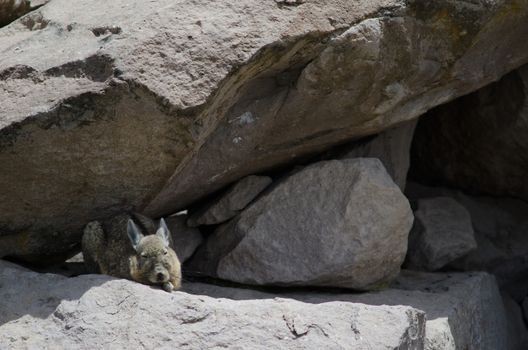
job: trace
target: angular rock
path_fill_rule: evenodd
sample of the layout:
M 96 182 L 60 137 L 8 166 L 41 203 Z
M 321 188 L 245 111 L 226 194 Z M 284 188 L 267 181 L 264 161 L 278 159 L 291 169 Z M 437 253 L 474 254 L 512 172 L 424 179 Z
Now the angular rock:
M 409 236 L 409 245 L 407 255 L 408 267 L 434 271 L 465 255 L 477 247 L 474 235 L 470 214 L 462 205 L 452 198 L 448 197 L 437 197 L 433 198 L 417 200 L 417 209 L 414 213 L 415 217 L 414 225 Z
M 228 288 L 201 284 L 187 285 L 187 291 L 194 294 L 206 294 L 212 296 L 239 300 L 254 299 L 270 299 L 274 297 L 287 297 L 310 303 L 320 303 L 334 300 L 363 303 L 369 305 L 406 305 L 425 311 L 427 320 L 425 338 L 423 349 L 430 350 L 453 350 L 457 349 L 480 350 L 513 349 L 509 337 L 505 312 L 500 294 L 494 277 L 485 273 L 458 273 L 448 274 L 404 271 L 389 289 L 373 293 L 351 294 L 329 293 L 312 293 L 293 292 L 281 294 L 274 294 L 258 292 L 247 289 Z
M 189 259 L 203 242 L 203 237 L 201 233 L 198 229 L 187 226 L 187 215 L 183 214 L 171 216 L 165 219 L 167 225 L 172 235 L 172 238 L 174 249 L 181 263 L 182 263 Z
M 328 299 L 323 302 L 313 303 L 280 298 L 264 300 L 243 300 L 237 301 L 181 292 L 168 293 L 126 280 L 118 280 L 99 275 L 90 275 L 71 278 L 48 274 L 41 274 L 4 265 L 0 261 L 0 310 L 0 348 L 19 349 L 35 348 L 42 349 L 108 349 L 110 341 L 113 348 L 134 348 L 213 349 L 217 348 L 250 349 L 400 349 L 405 350 L 422 349 L 425 333 L 425 318 L 423 312 L 407 306 L 372 306 Z
M 444 196 L 452 197 L 466 208 L 470 213 L 477 244 L 477 248 L 465 256 L 453 262 L 449 267 L 467 271 L 485 270 L 496 275 L 501 288 L 520 303 L 528 293 L 528 238 L 526 234 L 528 227 L 528 204 L 524 201 L 512 198 L 502 197 L 469 196 L 460 192 L 448 189 L 423 186 L 413 183 L 409 183 L 406 193 L 410 199 Z
M 224 193 L 202 208 L 192 215 L 187 222 L 189 226 L 193 227 L 201 225 L 209 225 L 222 223 L 230 219 L 243 209 L 260 193 L 272 182 L 272 178 L 265 176 L 260 176 L 252 175 L 242 179 L 232 186 Z
M 419 122 L 413 147 L 413 167 L 410 172 L 414 179 L 423 183 L 439 184 L 472 192 L 478 194 L 490 194 L 496 196 L 510 196 L 528 200 L 528 184 L 526 180 L 528 165 L 528 91 L 528 64 L 507 75 L 499 81 L 480 90 L 427 113 Z
M 387 173 L 379 160 L 374 158 L 360 158 L 356 159 L 326 161 L 313 164 L 287 178 L 261 197 L 230 222 L 218 228 L 190 261 L 188 270 L 246 284 L 291 286 L 298 285 L 311 285 L 344 287 L 365 290 L 379 288 L 389 283 L 398 273 L 407 249 L 407 236 L 412 225 L 413 218 L 409 203 Z
M 4 165 L 0 174 L 0 254 L 42 262 L 78 251 L 82 227 L 89 221 L 108 218 L 127 210 L 145 212 L 154 218 L 169 215 L 247 175 L 253 174 L 325 151 L 332 146 L 377 133 L 418 116 L 430 108 L 481 87 L 527 61 L 528 53 L 527 28 L 528 6 L 524 0 L 513 4 L 507 0 L 466 2 L 442 0 L 426 5 L 418 1 L 381 0 L 356 2 L 316 0 L 292 5 L 260 0 L 222 1 L 191 0 L 186 2 L 125 0 L 54 0 L 0 30 L 0 164 Z
M 503 302 L 505 310 L 507 320 L 508 324 L 508 334 L 510 349 L 520 350 L 524 350 L 528 348 L 528 331 L 524 320 L 522 311 L 518 303 L 513 300 L 509 295 L 503 293 Z
M 387 130 L 360 144 L 351 146 L 340 155 L 337 159 L 364 158 L 376 158 L 380 159 L 389 174 L 402 191 L 404 191 L 410 162 L 410 149 L 414 131 L 417 121 L 415 120 L 392 129 Z

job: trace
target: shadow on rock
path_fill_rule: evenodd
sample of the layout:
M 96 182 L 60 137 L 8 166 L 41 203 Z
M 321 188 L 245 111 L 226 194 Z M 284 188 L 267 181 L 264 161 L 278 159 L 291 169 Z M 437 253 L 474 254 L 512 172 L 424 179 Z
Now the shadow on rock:
M 65 300 L 77 300 L 91 288 L 103 285 L 106 282 L 114 279 L 104 275 L 88 275 L 73 284 L 70 279 L 64 276 L 56 274 L 44 274 L 32 271 L 18 265 L 8 262 L 0 260 L 0 311 L 0 326 L 8 322 L 22 318 L 27 315 L 44 319 L 56 312 L 58 306 Z

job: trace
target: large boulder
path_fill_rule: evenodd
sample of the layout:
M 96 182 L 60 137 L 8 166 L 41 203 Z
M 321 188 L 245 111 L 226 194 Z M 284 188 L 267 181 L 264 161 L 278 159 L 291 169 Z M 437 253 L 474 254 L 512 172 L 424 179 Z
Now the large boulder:
M 526 180 L 528 169 L 528 64 L 507 75 L 499 81 L 476 92 L 430 111 L 420 121 L 417 127 L 412 149 L 412 163 L 411 176 L 418 181 L 463 189 L 478 194 L 490 194 L 496 196 L 510 196 L 528 200 L 528 184 Z
M 168 293 L 130 281 L 113 279 L 107 276 L 90 275 L 71 278 L 49 274 L 40 274 L 0 263 L 0 310 L 0 349 L 103 349 L 107 348 L 188 349 L 351 349 L 396 349 L 407 350 L 422 349 L 425 335 L 425 316 L 423 312 L 408 306 L 372 306 L 327 298 L 316 303 L 280 298 L 272 298 L 265 300 L 233 300 L 178 292 Z
M 344 287 L 364 290 L 383 287 L 396 277 L 406 254 L 408 234 L 412 226 L 413 216 L 408 201 L 391 179 L 379 160 L 374 158 L 360 158 L 340 161 L 326 161 L 313 164 L 285 179 L 247 208 L 236 218 L 216 230 L 191 260 L 189 269 L 194 272 L 248 284 L 293 286 L 298 285 L 312 285 Z
M 43 262 L 78 249 L 82 227 L 89 221 L 108 218 L 123 210 L 135 210 L 156 217 L 169 215 L 242 177 L 313 155 L 349 140 L 378 133 L 394 125 L 415 118 L 432 107 L 479 88 L 528 61 L 527 31 L 528 5 L 524 0 L 514 4 L 506 0 L 468 2 L 441 0 L 428 5 L 418 1 L 380 0 L 355 2 L 318 0 L 292 3 L 260 0 L 218 1 L 54 0 L 0 30 L 0 163 L 3 167 L 0 173 L 0 254 Z
M 421 199 L 417 201 L 416 205 L 414 226 L 409 235 L 409 246 L 407 255 L 408 267 L 434 271 L 439 269 L 474 250 L 477 246 L 474 236 L 470 213 L 462 205 L 452 198 L 448 197 L 434 197 L 436 198 Z

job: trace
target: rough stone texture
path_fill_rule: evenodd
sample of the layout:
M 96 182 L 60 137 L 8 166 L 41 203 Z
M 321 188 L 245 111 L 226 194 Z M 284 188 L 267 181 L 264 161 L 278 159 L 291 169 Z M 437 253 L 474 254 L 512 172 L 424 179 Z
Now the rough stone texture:
M 485 273 L 474 273 L 436 274 L 404 271 L 390 289 L 374 293 L 354 294 L 342 294 L 293 292 L 280 294 L 270 294 L 244 289 L 226 288 L 200 284 L 188 285 L 186 290 L 194 294 L 207 294 L 213 296 L 240 300 L 251 299 L 266 299 L 278 296 L 297 299 L 305 302 L 318 303 L 328 300 L 335 300 L 364 303 L 370 305 L 407 305 L 425 311 L 427 320 L 424 350 L 483 350 L 514 349 L 514 343 L 510 342 L 502 300 L 494 277 Z
M 179 259 L 182 263 L 190 258 L 203 241 L 203 237 L 201 233 L 198 229 L 187 226 L 187 215 L 182 214 L 169 217 L 165 219 L 167 226 L 171 232 L 174 249 Z
M 242 179 L 232 186 L 224 193 L 213 200 L 204 207 L 200 209 L 188 219 L 188 224 L 192 226 L 218 224 L 226 221 L 230 219 L 243 209 L 260 193 L 272 182 L 272 178 L 265 176 L 260 176 L 252 175 Z
M 518 350 L 526 350 L 528 347 L 528 331 L 524 320 L 522 311 L 518 303 L 513 300 L 509 295 L 503 293 L 503 302 L 507 320 L 508 324 L 508 337 L 510 340 L 510 348 Z
M 421 119 L 418 125 L 412 151 L 413 162 L 412 177 L 422 182 L 445 185 L 470 191 L 474 193 L 517 197 L 528 201 L 528 182 L 526 181 L 528 165 L 528 84 L 528 64 L 507 75 L 501 80 L 474 93 L 431 111 Z
M 389 174 L 402 191 L 404 191 L 410 162 L 410 149 L 414 131 L 417 121 L 415 120 L 392 129 L 383 132 L 368 140 L 363 143 L 349 147 L 338 157 L 339 159 L 362 158 L 370 157 L 380 159 Z
M 113 279 L 105 276 L 89 275 L 69 279 L 58 275 L 42 274 L 23 270 L 0 262 L 0 279 L 3 285 L 0 291 L 0 348 L 17 349 L 100 349 L 111 348 L 184 349 L 385 349 L 423 350 L 425 319 L 423 312 L 407 306 L 373 306 L 329 299 L 312 303 L 280 298 L 261 300 L 230 300 L 180 292 L 166 293 L 130 281 Z
M 500 286 L 519 303 L 528 293 L 528 250 L 528 204 L 521 200 L 509 198 L 487 197 L 483 196 L 479 197 L 469 196 L 459 192 L 443 188 L 436 188 L 423 186 L 410 182 L 406 192 L 407 196 L 412 199 L 442 196 L 448 196 L 454 198 L 470 212 L 478 248 L 449 265 L 452 267 L 466 271 L 485 270 L 496 275 Z
M 528 60 L 528 35 L 528 4 L 526 0 L 459 1 L 441 0 L 428 5 L 420 1 L 380 0 L 373 1 L 315 0 L 292 4 L 257 0 L 221 1 L 55 0 L 0 30 L 0 164 L 4 165 L 0 176 L 0 254 L 41 261 L 77 250 L 82 228 L 89 221 L 108 218 L 123 210 L 134 210 L 158 217 L 170 214 L 242 177 L 329 149 L 333 145 L 376 133 L 422 114 L 432 107 L 481 87 Z
M 379 288 L 389 283 L 398 273 L 407 251 L 407 237 L 412 225 L 413 217 L 408 201 L 390 178 L 380 161 L 374 158 L 360 158 L 340 161 L 336 160 L 320 162 L 307 167 L 282 181 L 243 211 L 239 216 L 216 230 L 190 261 L 189 270 L 243 283 L 265 285 L 311 285 L 334 286 L 361 289 Z
M 407 256 L 408 266 L 412 268 L 424 269 L 430 271 L 438 270 L 456 259 L 465 255 L 477 247 L 474 235 L 470 214 L 462 205 L 452 198 L 448 197 L 438 197 L 434 198 L 417 200 L 417 209 L 414 213 L 415 219 L 413 228 L 409 236 L 409 244 Z

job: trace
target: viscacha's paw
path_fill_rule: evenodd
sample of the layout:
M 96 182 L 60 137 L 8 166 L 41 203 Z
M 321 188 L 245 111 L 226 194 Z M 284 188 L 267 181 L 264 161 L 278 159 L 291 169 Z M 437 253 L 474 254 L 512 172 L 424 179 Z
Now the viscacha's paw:
M 174 287 L 172 283 L 170 282 L 165 282 L 164 284 L 163 282 L 162 288 L 164 291 L 169 292 L 169 293 L 173 291 Z

